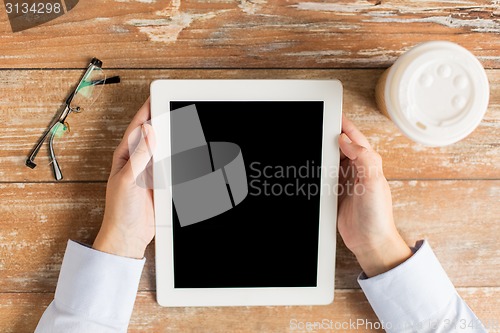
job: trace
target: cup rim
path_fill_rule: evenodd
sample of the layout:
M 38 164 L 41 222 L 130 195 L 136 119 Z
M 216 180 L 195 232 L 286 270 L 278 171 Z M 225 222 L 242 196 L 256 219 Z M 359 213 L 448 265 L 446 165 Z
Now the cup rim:
M 479 61 L 471 52 L 459 45 L 448 41 L 432 41 L 418 44 L 397 59 L 388 71 L 383 92 L 386 110 L 391 119 L 402 132 L 413 140 L 422 144 L 430 146 L 442 146 L 454 143 L 464 138 L 474 131 L 481 121 L 487 109 L 489 101 L 489 84 L 485 70 Z M 462 119 L 457 120 L 454 125 L 436 126 L 431 123 L 424 123 L 408 119 L 412 114 L 413 106 L 403 103 L 410 88 L 405 80 L 410 76 L 418 73 L 412 65 L 416 62 L 428 56 L 431 52 L 439 52 L 443 55 L 453 53 L 453 57 L 467 64 L 463 66 L 468 76 L 472 78 L 473 105 L 463 112 Z

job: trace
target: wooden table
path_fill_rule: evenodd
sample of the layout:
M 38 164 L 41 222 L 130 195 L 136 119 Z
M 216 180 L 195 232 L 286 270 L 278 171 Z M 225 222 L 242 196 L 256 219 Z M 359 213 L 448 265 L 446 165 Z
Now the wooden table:
M 500 4 L 499 0 L 439 1 L 363 0 L 353 1 L 243 0 L 99 1 L 81 0 L 79 4 L 65 15 L 37 27 L 13 34 L 2 6 L 0 18 L 0 332 L 33 332 L 41 315 L 53 297 L 60 267 L 68 238 L 92 244 L 102 219 L 105 189 L 112 154 L 133 115 L 147 97 L 150 81 L 159 78 L 296 78 L 341 79 L 345 90 L 344 111 L 367 135 L 384 160 L 384 169 L 391 186 L 398 229 L 409 244 L 423 238 L 428 239 L 460 294 L 483 321 L 494 324 L 490 332 L 500 332 L 500 241 Z M 459 43 L 474 53 L 486 68 L 491 87 L 490 105 L 484 119 L 474 133 L 459 143 L 444 148 L 427 148 L 405 138 L 389 120 L 377 112 L 374 100 L 374 87 L 380 75 L 397 57 L 417 43 L 430 40 L 449 40 Z M 355 280 L 360 266 L 338 238 L 335 302 L 328 306 L 289 307 L 161 308 L 155 303 L 154 252 L 150 245 L 129 332 L 290 332 L 290 320 L 346 322 L 359 319 L 375 323 L 377 319 Z M 77 81 L 92 55 L 102 58 L 107 75 L 121 75 L 122 83 L 105 87 L 99 99 L 90 111 L 70 117 L 71 133 L 56 143 L 57 154 L 65 179 L 54 183 L 45 146 L 37 160 L 39 165 L 34 171 L 24 166 L 26 156 Z M 361 328 L 344 330 L 348 332 L 372 332 L 376 329 Z

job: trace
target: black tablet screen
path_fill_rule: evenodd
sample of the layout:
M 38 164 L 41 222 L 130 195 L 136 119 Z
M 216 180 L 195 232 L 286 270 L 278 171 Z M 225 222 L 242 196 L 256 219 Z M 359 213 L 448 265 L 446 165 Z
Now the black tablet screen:
M 196 148 L 197 159 L 185 159 L 184 149 L 186 130 L 172 121 L 171 139 L 173 146 L 180 142 L 172 151 L 184 156 L 180 164 L 172 162 L 173 188 L 173 237 L 174 274 L 175 288 L 313 287 L 317 286 L 317 272 L 323 113 L 325 104 L 320 101 L 279 102 L 175 101 L 170 104 L 171 110 L 183 111 L 186 107 L 196 110 L 202 130 L 202 135 L 196 134 L 208 144 Z M 190 199 L 207 190 L 202 188 L 208 183 L 201 181 L 192 183 L 190 178 L 202 179 L 208 172 L 200 171 L 204 162 L 199 159 L 205 159 L 213 172 L 230 163 L 222 174 L 229 195 L 231 208 L 221 213 L 209 218 L 204 218 L 214 213 L 213 207 L 205 207 Z M 242 158 L 247 194 L 242 189 L 241 169 L 232 159 L 237 154 Z M 217 147 L 232 147 L 219 161 Z M 212 189 L 210 197 L 217 201 L 217 195 L 222 187 Z M 181 225 L 181 215 L 193 218 L 187 225 Z M 182 208 L 180 201 L 185 196 Z

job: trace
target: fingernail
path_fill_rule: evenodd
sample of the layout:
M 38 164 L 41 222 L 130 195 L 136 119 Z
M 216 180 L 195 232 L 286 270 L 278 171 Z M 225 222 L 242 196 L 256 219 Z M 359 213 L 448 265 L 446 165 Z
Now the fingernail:
M 347 143 L 351 143 L 353 141 L 344 133 L 342 133 L 341 136 L 343 141 Z

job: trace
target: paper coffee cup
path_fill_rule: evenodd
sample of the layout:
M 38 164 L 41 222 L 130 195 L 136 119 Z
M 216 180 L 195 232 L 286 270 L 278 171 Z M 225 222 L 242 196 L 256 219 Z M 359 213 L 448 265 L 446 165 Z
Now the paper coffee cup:
M 404 54 L 388 69 L 383 74 L 376 86 L 376 101 L 381 112 L 392 120 L 403 133 L 414 141 L 430 146 L 442 146 L 454 143 L 466 137 L 479 125 L 487 109 L 489 98 L 489 85 L 485 70 L 475 56 L 464 48 L 454 43 L 442 41 L 434 41 L 420 44 Z

